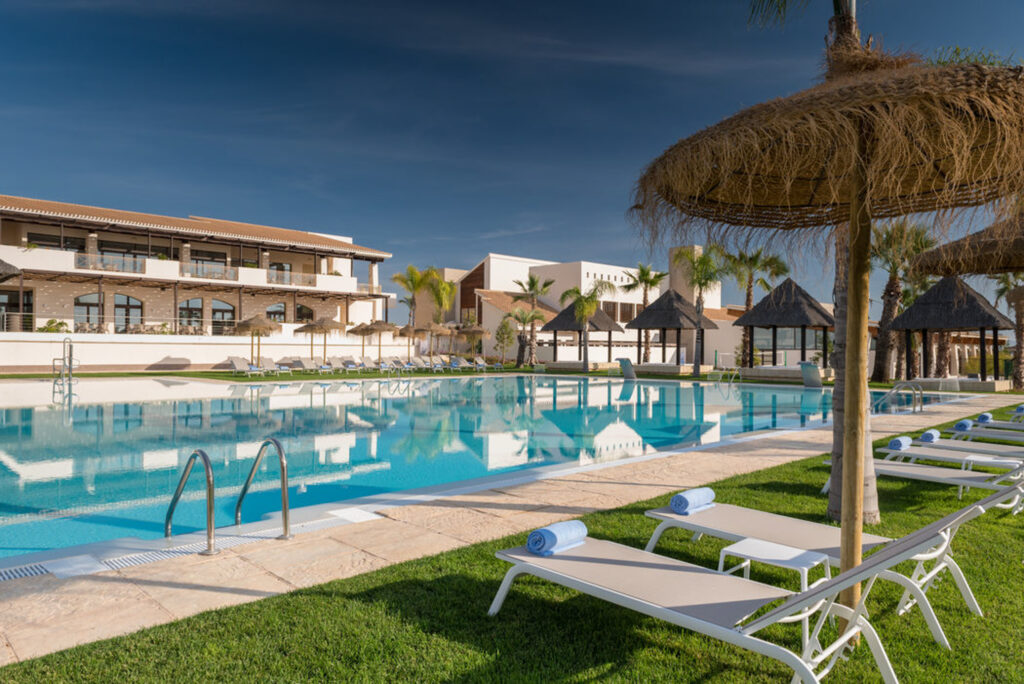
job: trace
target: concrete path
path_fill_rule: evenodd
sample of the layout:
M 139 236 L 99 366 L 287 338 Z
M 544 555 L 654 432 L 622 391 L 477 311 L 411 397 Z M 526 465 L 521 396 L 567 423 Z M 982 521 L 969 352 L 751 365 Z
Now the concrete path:
M 227 549 L 212 557 L 195 555 L 63 580 L 50 575 L 0 582 L 0 665 L 31 658 L 83 643 L 116 636 L 202 612 L 370 571 L 384 566 L 515 533 L 601 509 L 608 509 L 689 487 L 823 453 L 831 447 L 831 427 L 776 434 L 738 444 L 727 444 L 623 465 L 606 467 L 505 488 L 501 487 L 415 505 L 387 509 L 379 519 L 303 533 L 288 541 L 265 540 Z M 924 414 L 872 417 L 872 431 L 875 438 L 946 422 L 975 413 L 1021 402 L 1005 395 L 988 395 L 965 401 L 928 407 Z

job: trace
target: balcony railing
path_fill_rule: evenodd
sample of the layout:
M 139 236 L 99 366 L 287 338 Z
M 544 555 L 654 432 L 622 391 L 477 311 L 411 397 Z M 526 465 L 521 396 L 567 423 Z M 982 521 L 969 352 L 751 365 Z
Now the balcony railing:
M 357 286 L 357 291 L 359 292 L 373 294 L 380 294 L 382 291 L 381 286 L 372 284 L 364 283 L 359 283 Z
M 271 284 L 290 285 L 312 287 L 316 286 L 317 282 L 316 275 L 312 274 L 298 273 L 271 269 L 267 271 L 267 282 Z
M 230 267 L 223 264 L 211 263 L 189 262 L 183 262 L 180 266 L 180 274 L 184 276 L 222 280 L 238 280 L 238 271 L 237 267 Z
M 109 271 L 133 273 L 146 273 L 145 257 L 129 255 L 101 254 L 77 253 L 75 257 L 75 268 Z

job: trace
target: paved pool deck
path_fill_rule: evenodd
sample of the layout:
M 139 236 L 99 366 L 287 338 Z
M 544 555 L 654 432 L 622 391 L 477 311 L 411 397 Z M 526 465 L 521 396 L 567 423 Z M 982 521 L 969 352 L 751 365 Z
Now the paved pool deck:
M 374 570 L 388 565 L 527 530 L 594 511 L 614 508 L 682 489 L 824 453 L 831 445 L 831 426 L 782 432 L 738 443 L 728 443 L 627 464 L 596 469 L 383 510 L 379 519 L 299 533 L 287 541 L 269 539 L 225 549 L 215 556 L 190 555 L 122 569 L 64 579 L 43 575 L 0 582 L 0 665 L 28 659 L 87 642 L 113 637 L 192 615 Z M 877 438 L 947 422 L 983 411 L 1020 403 L 1020 398 L 1003 395 L 984 395 L 961 401 L 928 407 L 924 413 L 872 417 L 872 434 Z

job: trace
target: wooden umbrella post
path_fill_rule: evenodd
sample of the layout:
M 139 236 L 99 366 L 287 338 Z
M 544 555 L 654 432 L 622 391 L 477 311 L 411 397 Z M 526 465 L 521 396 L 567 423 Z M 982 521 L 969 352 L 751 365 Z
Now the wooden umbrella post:
M 1000 379 L 999 364 L 999 356 L 998 352 L 999 348 L 998 331 L 998 327 L 993 327 L 992 332 L 993 338 L 992 342 L 993 364 L 994 365 L 993 372 L 993 378 L 996 382 Z
M 822 368 L 827 370 L 828 366 L 828 355 L 827 351 L 828 347 L 828 327 L 822 327 L 822 343 L 821 347 L 822 357 Z
M 608 334 L 608 363 L 612 363 L 613 349 L 613 341 L 612 339 L 613 331 L 609 329 Z
M 912 331 L 908 328 L 905 332 L 905 342 L 904 346 L 905 358 L 905 379 L 908 381 L 912 380 L 912 359 L 913 355 L 912 348 Z
M 553 331 L 553 361 L 556 362 L 558 361 L 558 340 L 557 336 L 559 331 Z
M 800 327 L 801 341 L 801 362 L 806 361 L 806 354 L 807 350 L 806 341 L 806 325 Z
M 842 572 L 858 566 L 862 559 L 862 545 L 865 428 L 867 417 L 868 314 L 870 287 L 871 220 L 867 203 L 867 169 L 868 137 L 862 129 L 851 177 L 847 327 L 845 363 L 845 413 L 843 431 L 840 565 Z M 857 605 L 860 597 L 860 585 L 856 584 L 843 591 L 840 597 L 841 603 L 852 608 Z
M 984 327 L 979 329 L 980 341 L 979 345 L 980 355 L 980 377 L 982 381 L 987 381 L 987 359 L 986 336 L 986 332 Z
M 771 331 L 772 353 L 772 365 L 773 367 L 777 365 L 777 327 L 772 325 Z
M 748 367 L 751 368 L 755 367 L 754 352 L 755 347 L 754 342 L 754 338 L 755 328 L 752 326 L 748 328 L 749 332 L 748 337 Z
M 666 329 L 662 327 L 661 331 L 661 341 L 662 359 L 662 363 L 667 363 L 666 350 Z
M 921 334 L 922 342 L 922 377 L 926 378 L 930 376 L 931 357 L 931 353 L 930 337 L 928 329 L 923 329 Z

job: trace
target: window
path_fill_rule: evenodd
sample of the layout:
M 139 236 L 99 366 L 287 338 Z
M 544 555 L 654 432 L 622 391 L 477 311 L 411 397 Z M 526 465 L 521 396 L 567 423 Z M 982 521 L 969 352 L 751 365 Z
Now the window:
M 211 334 L 216 335 L 223 335 L 230 334 L 235 324 L 235 307 L 228 303 L 220 300 L 215 299 L 211 301 Z
M 313 310 L 309 307 L 301 304 L 296 304 L 296 322 L 308 322 L 313 320 L 314 316 Z
M 0 331 L 12 331 L 31 330 L 35 327 L 31 314 L 33 310 L 33 290 L 24 290 L 24 297 L 19 305 L 18 290 L 0 290 Z
M 284 302 L 279 302 L 266 308 L 266 316 L 269 320 L 279 322 L 285 322 L 285 318 L 286 308 Z
M 198 327 L 202 325 L 203 309 L 203 302 L 202 298 L 193 298 L 179 303 L 178 312 L 179 326 L 184 327 Z
M 141 301 L 133 297 L 121 294 L 115 294 L 114 299 L 115 333 L 124 333 L 130 331 L 131 326 L 142 326 L 143 306 Z
M 99 324 L 103 320 L 101 299 L 98 292 L 84 295 L 75 298 L 74 303 L 74 320 L 76 324 Z
M 601 303 L 601 307 L 604 312 L 613 320 L 615 320 L 617 315 L 617 303 L 613 301 L 605 301 Z
M 619 303 L 619 315 L 617 321 L 620 322 L 628 322 L 635 318 L 635 313 L 636 305 L 629 303 Z
M 63 241 L 63 248 L 61 245 L 61 239 L 59 234 L 50 234 L 28 233 L 27 238 L 27 242 L 44 248 L 61 249 L 68 251 L 81 252 L 85 252 L 85 239 L 78 237 L 65 237 Z

